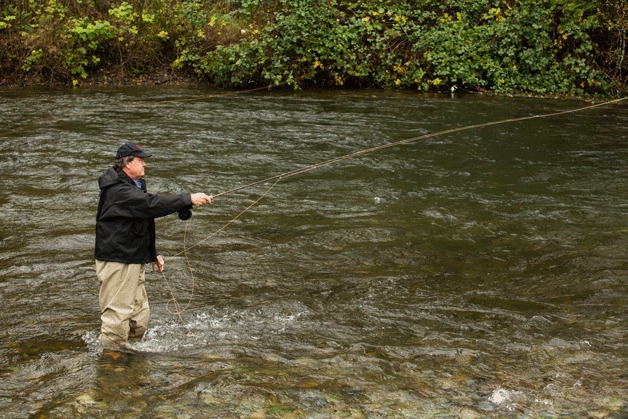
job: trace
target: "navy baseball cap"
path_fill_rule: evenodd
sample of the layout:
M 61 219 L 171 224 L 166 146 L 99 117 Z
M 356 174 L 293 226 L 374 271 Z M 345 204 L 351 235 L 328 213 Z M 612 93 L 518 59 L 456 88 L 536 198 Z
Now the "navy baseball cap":
M 116 154 L 116 159 L 119 159 L 123 157 L 130 156 L 134 156 L 142 158 L 147 158 L 152 156 L 152 154 L 147 153 L 143 150 L 141 148 L 139 144 L 129 143 L 125 143 L 119 148 Z

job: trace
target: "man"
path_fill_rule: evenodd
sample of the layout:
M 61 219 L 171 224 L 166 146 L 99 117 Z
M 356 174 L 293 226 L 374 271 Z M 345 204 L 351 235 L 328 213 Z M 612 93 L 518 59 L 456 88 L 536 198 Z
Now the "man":
M 147 193 L 144 177 L 146 164 L 144 160 L 152 155 L 142 150 L 138 144 L 126 143 L 117 150 L 115 166 L 110 168 L 99 177 L 100 197 L 96 225 L 95 255 L 96 272 L 100 285 L 99 301 L 102 325 L 99 339 L 104 348 L 109 349 L 124 347 L 128 341 L 139 341 L 147 329 L 150 311 L 144 284 L 145 278 L 145 264 L 152 263 L 152 269 L 164 272 L 164 259 L 157 252 L 155 246 L 155 218 L 164 216 L 180 211 L 180 218 L 186 218 L 183 214 L 191 209 L 193 205 L 204 205 L 212 202 L 212 196 L 200 193 L 166 196 L 158 196 Z

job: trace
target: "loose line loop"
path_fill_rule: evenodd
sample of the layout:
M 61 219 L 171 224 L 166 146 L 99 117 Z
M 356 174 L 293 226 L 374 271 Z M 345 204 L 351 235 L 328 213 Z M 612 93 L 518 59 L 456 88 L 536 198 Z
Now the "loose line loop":
M 189 299 L 184 308 L 181 308 L 166 275 L 162 271 L 161 273 L 170 293 L 171 297 L 167 304 L 167 310 L 171 313 L 177 315 L 179 323 L 183 323 L 182 313 L 187 310 L 190 305 L 194 295 L 195 280 L 192 268 L 187 253 L 189 250 L 198 246 L 214 237 L 225 229 L 263 199 L 282 179 L 280 176 L 274 183 L 253 202 L 220 228 L 214 232 L 208 235 L 203 239 L 188 247 L 187 244 L 187 231 L 189 223 L 186 223 L 184 230 L 183 250 L 172 256 L 181 256 L 182 254 L 185 260 L 192 283 L 191 288 L 191 294 Z M 174 305 L 174 309 L 170 309 L 170 304 Z

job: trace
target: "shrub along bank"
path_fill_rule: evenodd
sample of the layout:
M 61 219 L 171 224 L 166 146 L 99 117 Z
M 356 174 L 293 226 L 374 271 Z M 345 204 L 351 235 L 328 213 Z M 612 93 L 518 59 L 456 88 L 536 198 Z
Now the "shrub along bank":
M 322 0 L 227 0 L 211 1 L 189 0 L 36 0 L 0 1 L 0 85 L 43 84 L 81 84 L 89 82 L 164 81 L 192 76 L 202 82 L 225 87 L 246 87 L 263 85 L 376 87 L 427 90 L 442 90 L 452 88 L 493 91 L 500 93 L 527 92 L 546 94 L 624 94 L 626 67 L 624 60 L 626 37 L 626 9 L 617 1 L 553 0 L 416 0 L 396 1 L 374 0 L 352 1 Z

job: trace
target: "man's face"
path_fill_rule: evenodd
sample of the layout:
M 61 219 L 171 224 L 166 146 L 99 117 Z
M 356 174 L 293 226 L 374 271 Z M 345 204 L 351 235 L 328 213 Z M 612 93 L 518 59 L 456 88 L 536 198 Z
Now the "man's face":
M 140 180 L 144 176 L 145 172 L 145 168 L 146 164 L 144 159 L 139 157 L 135 157 L 132 161 L 126 164 L 124 170 L 128 176 L 132 179 L 136 180 Z

